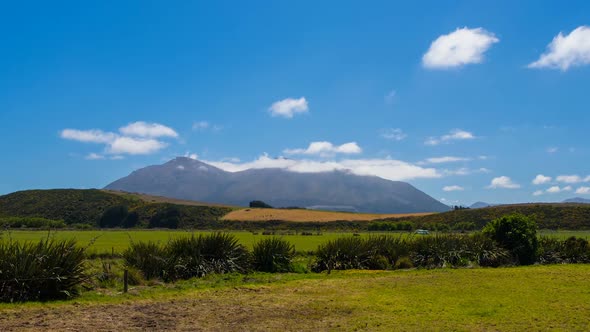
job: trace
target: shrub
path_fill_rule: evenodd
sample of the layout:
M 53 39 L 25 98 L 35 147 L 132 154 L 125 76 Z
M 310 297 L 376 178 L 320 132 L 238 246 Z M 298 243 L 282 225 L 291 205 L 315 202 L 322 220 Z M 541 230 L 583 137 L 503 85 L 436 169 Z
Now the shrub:
M 78 294 L 79 285 L 84 282 L 87 278 L 84 272 L 84 249 L 76 245 L 76 240 L 42 240 L 37 243 L 29 242 L 20 243 L 10 240 L 0 242 L 0 302 L 15 302 L 44 300 L 64 299 Z
M 343 237 L 332 240 L 320 245 L 316 252 L 316 256 L 317 260 L 312 268 L 313 271 L 319 272 L 323 271 L 355 269 L 365 269 L 372 253 L 366 241 L 359 237 Z
M 66 226 L 63 220 L 53 220 L 44 218 L 34 217 L 6 217 L 4 218 L 0 218 L 0 228 L 63 228 Z
M 149 242 L 132 243 L 130 247 L 123 255 L 127 264 L 142 271 L 146 279 L 160 278 L 166 281 L 196 277 L 201 277 L 213 273 L 221 273 L 244 272 L 248 271 L 251 257 L 245 247 L 240 245 L 234 235 L 222 233 L 175 238 L 164 246 Z
M 590 263 L 590 246 L 587 240 L 581 238 L 571 237 L 563 241 L 552 237 L 541 237 L 539 244 L 539 262 L 542 264 L 554 264 L 577 263 Z
M 368 269 L 386 269 L 394 266 L 399 258 L 403 256 L 408 256 L 410 252 L 410 249 L 407 238 L 401 236 L 381 235 L 369 237 L 366 241 L 367 242 L 367 246 L 370 250 L 371 254 L 376 257 L 369 260 L 369 263 L 378 263 L 376 264 L 369 264 Z M 382 260 L 380 264 L 381 257 L 385 259 L 386 264 L 383 264 Z
M 537 232 L 537 225 L 531 218 L 520 214 L 512 214 L 495 219 L 488 223 L 483 229 L 483 233 L 498 243 L 502 247 L 510 251 L 517 263 L 524 265 L 532 264 L 536 261 L 538 245 Z
M 254 200 L 249 203 L 249 207 L 252 208 L 273 208 L 272 206 L 262 201 L 258 200 Z
M 292 261 L 295 255 L 295 250 L 293 245 L 284 239 L 274 237 L 264 239 L 256 243 L 253 248 L 253 268 L 258 271 L 269 272 L 290 272 L 293 270 Z
M 163 246 L 157 243 L 149 241 L 151 242 L 132 242 L 127 250 L 124 251 L 123 256 L 126 265 L 139 269 L 142 272 L 145 279 L 161 278 L 166 280 L 168 276 L 167 272 L 169 268 L 169 260 Z

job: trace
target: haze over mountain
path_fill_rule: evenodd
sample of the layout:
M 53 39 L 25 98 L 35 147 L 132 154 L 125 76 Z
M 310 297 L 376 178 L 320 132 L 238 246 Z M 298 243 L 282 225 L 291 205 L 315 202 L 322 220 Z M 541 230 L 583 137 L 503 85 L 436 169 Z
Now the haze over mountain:
M 566 203 L 579 203 L 590 204 L 590 199 L 587 199 L 579 197 L 577 197 L 573 198 L 567 199 L 562 202 Z
M 105 189 L 144 193 L 182 199 L 246 206 L 253 200 L 261 200 L 275 207 L 301 207 L 328 206 L 332 209 L 342 209 L 350 211 L 384 213 L 437 212 L 450 210 L 447 206 L 407 183 L 387 180 L 374 176 L 360 176 L 341 171 L 314 173 L 300 173 L 271 168 L 265 169 L 253 169 L 237 172 L 228 172 L 194 159 L 179 157 L 164 164 L 145 167 L 133 172 L 128 176 L 115 181 L 105 187 Z

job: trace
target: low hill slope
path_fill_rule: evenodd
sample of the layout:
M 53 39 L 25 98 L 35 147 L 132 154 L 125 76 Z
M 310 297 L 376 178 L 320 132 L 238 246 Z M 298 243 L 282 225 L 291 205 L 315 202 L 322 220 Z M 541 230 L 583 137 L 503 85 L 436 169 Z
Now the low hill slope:
M 91 226 L 98 226 L 102 220 L 106 219 L 109 227 L 123 227 L 127 226 L 142 227 L 165 227 L 170 228 L 193 227 L 217 221 L 234 208 L 223 206 L 212 206 L 197 202 L 179 201 L 167 198 L 91 189 L 86 190 L 74 189 L 54 189 L 52 190 L 32 190 L 22 191 L 0 196 L 0 217 L 40 217 L 55 220 L 62 220 L 67 224 L 85 224 Z M 123 224 L 124 219 L 129 224 Z
M 354 213 L 325 211 L 298 209 L 277 209 L 258 208 L 254 209 L 243 209 L 232 211 L 221 219 L 231 221 L 277 221 L 300 222 L 320 222 L 343 221 L 368 221 L 387 218 L 400 218 L 407 217 L 428 215 L 429 213 L 395 214 L 384 214 Z
M 437 223 L 445 223 L 451 225 L 463 222 L 472 222 L 476 224 L 478 228 L 482 228 L 489 221 L 507 214 L 518 213 L 533 217 L 536 221 L 541 229 L 590 229 L 590 204 L 562 203 L 533 203 L 531 204 L 523 204 L 492 206 L 484 208 L 460 210 L 428 215 L 419 217 L 414 217 L 411 221 L 418 225 L 422 224 Z

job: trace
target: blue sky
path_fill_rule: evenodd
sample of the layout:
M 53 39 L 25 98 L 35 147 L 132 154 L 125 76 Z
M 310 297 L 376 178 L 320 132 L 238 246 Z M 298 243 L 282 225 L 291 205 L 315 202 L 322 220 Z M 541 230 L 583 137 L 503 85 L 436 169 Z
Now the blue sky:
M 191 2 L 106 1 L 86 2 L 28 2 L 5 4 L 0 14 L 0 115 L 1 131 L 0 194 L 26 189 L 68 187 L 81 188 L 102 187 L 140 167 L 160 163 L 179 155 L 191 156 L 232 171 L 253 167 L 278 167 L 307 172 L 342 169 L 404 181 L 449 204 L 469 204 L 475 201 L 504 202 L 556 201 L 575 196 L 590 198 L 590 150 L 588 146 L 590 67 L 590 4 L 586 1 L 496 1 L 492 2 L 464 1 L 406 3 L 345 1 Z

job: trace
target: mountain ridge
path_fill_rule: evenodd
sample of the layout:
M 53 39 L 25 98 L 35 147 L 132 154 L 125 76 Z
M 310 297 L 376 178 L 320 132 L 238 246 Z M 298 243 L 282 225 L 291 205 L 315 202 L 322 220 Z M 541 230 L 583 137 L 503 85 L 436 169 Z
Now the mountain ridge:
M 391 213 L 434 212 L 448 211 L 447 206 L 405 182 L 388 180 L 373 176 L 359 176 L 346 171 L 335 171 L 315 173 L 300 173 L 277 168 L 250 169 L 236 172 L 228 172 L 204 162 L 184 157 L 178 157 L 160 165 L 153 165 L 134 171 L 130 174 L 107 185 L 104 189 L 137 192 L 167 197 L 224 204 L 246 206 L 251 200 L 262 200 L 275 207 L 296 206 L 302 207 L 321 206 L 338 206 L 353 207 L 360 212 Z

